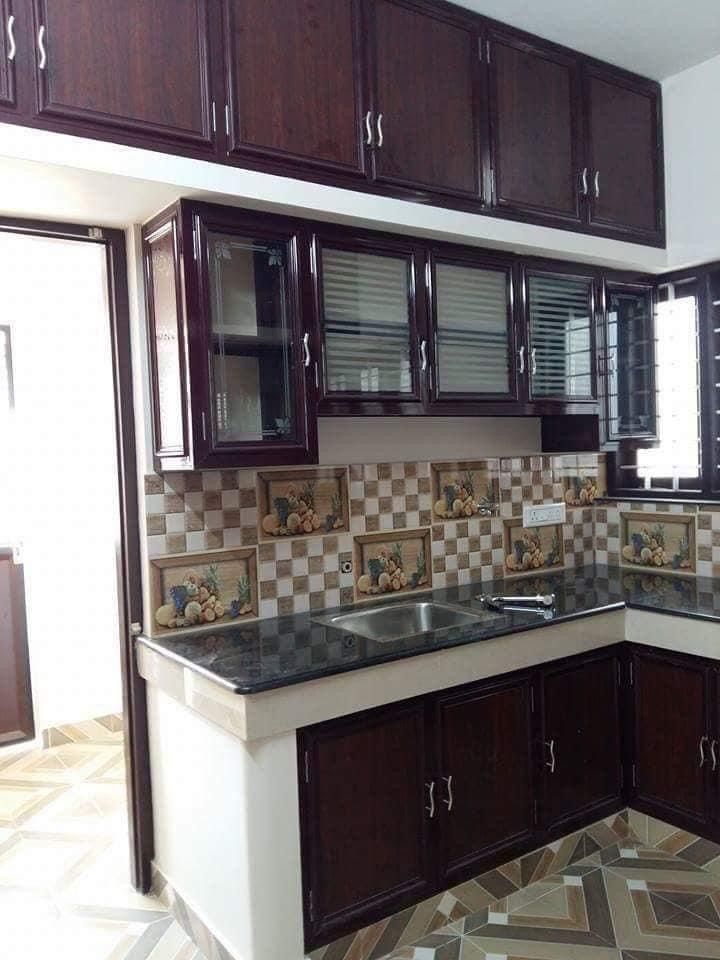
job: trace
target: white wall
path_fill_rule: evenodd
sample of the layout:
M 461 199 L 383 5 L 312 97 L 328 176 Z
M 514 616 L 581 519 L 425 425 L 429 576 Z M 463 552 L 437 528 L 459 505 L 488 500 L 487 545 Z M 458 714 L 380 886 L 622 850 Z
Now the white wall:
M 669 249 L 668 262 L 671 270 L 720 258 L 720 124 L 718 120 L 718 99 L 720 95 L 720 55 L 663 81 L 664 139 L 666 175 L 666 195 Z
M 1 519 L 0 539 L 23 542 L 33 697 L 37 730 L 120 711 L 121 700 L 117 578 L 119 542 L 119 516 L 112 371 L 104 248 L 97 245 L 0 233 L 0 288 L 2 292 L 2 322 L 11 322 L 17 407 L 4 439 L 0 497 L 10 508 Z

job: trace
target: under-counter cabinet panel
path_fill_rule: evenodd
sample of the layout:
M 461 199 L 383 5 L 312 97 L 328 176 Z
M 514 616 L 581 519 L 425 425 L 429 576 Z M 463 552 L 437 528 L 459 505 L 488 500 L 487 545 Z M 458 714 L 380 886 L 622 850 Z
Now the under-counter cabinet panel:
M 584 180 L 580 160 L 579 59 L 543 45 L 535 45 L 512 34 L 492 33 L 488 42 L 492 139 L 493 203 L 500 208 L 579 223 L 582 215 L 580 200 Z
M 533 777 L 531 693 L 530 677 L 526 676 L 440 696 L 436 705 L 438 747 L 437 806 L 441 846 L 440 863 L 440 885 L 450 886 L 481 870 L 480 864 L 490 856 L 525 843 L 533 832 L 532 781 Z
M 427 828 L 440 803 L 426 766 L 425 706 L 416 700 L 306 729 L 300 739 L 299 764 L 303 783 L 304 867 L 306 941 L 315 943 L 336 936 L 344 928 L 361 926 L 369 916 L 383 917 L 392 912 L 398 902 L 412 902 L 428 895 L 431 888 Z
M 603 811 L 617 807 L 621 800 L 622 782 L 620 718 L 620 661 L 616 653 L 545 669 L 541 676 L 543 777 L 542 806 L 542 821 L 545 827 L 552 830 L 566 824 L 568 833 L 575 820 L 588 821 L 601 818 Z
M 210 149 L 213 141 L 211 91 L 209 6 L 205 0 L 34 0 L 36 59 L 37 107 L 38 117 L 78 124 L 89 130 L 95 127 L 141 135 L 147 139 Z
M 612 73 L 586 68 L 585 91 L 586 103 L 589 221 L 591 225 L 626 231 L 637 239 L 655 240 L 663 234 L 663 184 L 660 106 L 660 94 L 657 85 L 631 82 Z
M 374 99 L 366 140 L 372 152 L 374 179 L 381 182 L 480 198 L 480 127 L 478 103 L 478 27 L 460 10 L 444 6 L 434 11 L 403 0 L 376 0 L 372 5 L 372 86 Z
M 669 822 L 682 824 L 705 833 L 711 819 L 708 800 L 708 775 L 718 769 L 718 754 L 711 727 L 710 698 L 710 667 L 699 658 L 685 658 L 662 652 L 635 650 L 631 663 L 634 740 L 633 805 Z
M 223 0 L 227 98 L 229 114 L 228 153 L 238 157 L 265 157 L 269 159 L 299 161 L 348 173 L 364 173 L 364 151 L 361 135 L 362 103 L 362 70 L 358 0 Z
M 14 109 L 17 104 L 16 67 L 18 52 L 18 41 L 20 37 L 20 26 L 16 9 L 16 0 L 0 0 L 0 109 Z

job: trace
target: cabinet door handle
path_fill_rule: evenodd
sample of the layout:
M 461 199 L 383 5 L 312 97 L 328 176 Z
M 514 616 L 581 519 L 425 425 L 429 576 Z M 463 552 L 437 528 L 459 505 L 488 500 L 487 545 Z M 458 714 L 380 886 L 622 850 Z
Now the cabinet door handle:
M 452 786 L 453 777 L 454 776 L 450 775 L 442 778 L 447 785 L 447 798 L 443 798 L 443 803 L 447 804 L 448 812 L 451 812 L 453 805 L 454 800 Z
M 381 148 L 383 145 L 384 137 L 382 124 L 383 120 L 383 113 L 379 113 L 377 120 L 378 143 L 377 144 L 378 148 Z
M 530 352 L 531 362 L 531 373 L 534 377 L 537 371 L 536 356 L 536 349 L 537 348 L 533 347 Z
M 309 333 L 306 332 L 303 337 L 302 346 L 303 344 L 304 358 L 304 367 L 309 367 L 311 362 L 311 356 L 309 346 Z
M 519 373 L 524 375 L 525 369 L 525 349 L 524 345 L 520 347 L 518 352 L 519 356 Z
M 428 790 L 429 801 L 429 805 L 425 808 L 429 815 L 429 819 L 433 819 L 435 814 L 435 805 L 434 796 L 435 782 L 431 781 L 425 785 Z
M 7 56 L 7 60 L 11 62 L 15 60 L 17 50 L 14 32 L 15 20 L 15 15 L 11 14 L 8 18 L 7 23 L 8 51 Z
M 599 183 L 599 171 L 596 171 L 594 177 L 594 194 L 596 199 L 599 199 L 600 194 Z
M 588 168 L 584 167 L 581 174 L 582 190 L 582 195 L 587 197 L 588 193 L 588 179 L 587 181 Z
M 372 146 L 373 140 L 373 134 L 371 122 L 372 116 L 372 111 L 367 111 L 364 120 L 366 131 L 366 145 Z
M 699 746 L 699 757 L 700 755 L 699 767 L 702 768 L 706 761 L 705 749 L 705 745 L 708 741 L 708 737 L 704 735 L 700 737 Z
M 39 27 L 37 42 L 39 54 L 39 59 L 38 66 L 40 70 L 44 70 L 46 68 L 47 60 L 47 54 L 45 44 L 45 37 L 46 29 L 44 24 Z
M 556 765 L 555 746 L 555 742 L 553 738 L 548 742 L 546 742 L 550 752 L 550 762 L 546 761 L 545 766 L 549 768 L 551 774 L 555 772 Z
M 717 742 L 714 738 L 710 744 L 711 757 L 712 763 L 711 771 L 714 772 L 717 770 L 717 755 L 716 750 Z
M 426 372 L 428 364 L 427 357 L 427 343 L 425 339 L 422 339 L 420 344 L 421 366 L 421 372 Z

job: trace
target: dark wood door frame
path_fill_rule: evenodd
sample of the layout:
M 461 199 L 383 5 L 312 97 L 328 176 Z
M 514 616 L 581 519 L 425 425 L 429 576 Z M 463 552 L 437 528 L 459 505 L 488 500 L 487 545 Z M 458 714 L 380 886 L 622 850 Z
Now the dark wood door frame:
M 121 230 L 61 223 L 0 217 L 0 231 L 100 244 L 104 247 L 106 260 L 116 428 L 121 549 L 121 600 L 119 608 L 119 624 L 124 720 L 124 741 L 127 772 L 131 881 L 136 889 L 147 893 L 151 884 L 151 861 L 153 853 L 153 827 L 145 683 L 138 673 L 134 655 L 133 624 L 142 624 L 142 591 L 138 493 L 137 484 L 129 305 L 125 233 Z

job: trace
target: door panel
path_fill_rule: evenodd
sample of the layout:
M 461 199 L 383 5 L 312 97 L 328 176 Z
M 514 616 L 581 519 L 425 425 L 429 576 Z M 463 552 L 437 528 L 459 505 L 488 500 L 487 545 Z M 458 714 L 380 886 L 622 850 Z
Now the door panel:
M 529 678 L 524 677 L 509 683 L 496 684 L 486 688 L 440 698 L 437 705 L 439 752 L 439 814 L 442 840 L 441 871 L 449 884 L 457 874 L 471 872 L 474 863 L 503 848 L 520 843 L 530 835 L 533 825 L 531 789 L 532 778 L 530 688 Z
M 18 52 L 18 43 L 22 38 L 17 9 L 17 0 L 0 0 L 0 108 L 13 108 L 17 105 L 16 86 L 16 67 Z
M 630 87 L 610 77 L 590 74 L 586 81 L 588 144 L 588 164 L 590 176 L 590 220 L 592 224 L 618 227 L 654 236 L 660 232 L 658 209 L 662 201 L 660 171 L 661 156 L 658 145 L 658 93 Z
M 365 166 L 360 134 L 361 118 L 361 59 L 358 36 L 358 0 L 224 0 L 229 100 L 231 111 L 230 153 L 248 151 L 269 156 L 286 157 L 362 173 Z
M 36 37 L 42 30 L 46 61 L 38 55 L 37 79 L 40 116 L 119 129 L 156 138 L 181 141 L 198 146 L 209 146 L 212 141 L 210 95 L 208 0 L 122 0 L 35 0 Z
M 546 827 L 551 828 L 580 815 L 586 815 L 593 809 L 621 797 L 621 761 L 618 658 L 614 655 L 584 663 L 548 669 L 543 673 L 543 764 L 544 780 L 543 819 Z
M 303 865 L 306 889 L 312 890 L 312 912 L 311 937 L 336 929 L 362 909 L 367 910 L 374 906 L 385 916 L 400 899 L 412 903 L 426 896 L 430 888 L 430 863 L 427 844 L 427 815 L 425 707 L 417 702 L 374 711 L 303 732 L 301 747 L 307 754 L 307 776 L 303 791 L 305 838 Z
M 500 35 L 492 41 L 490 69 L 493 165 L 495 172 L 495 203 L 502 207 L 560 217 L 565 220 L 580 221 L 580 166 L 577 155 L 579 142 L 578 69 L 576 60 L 504 35 Z
M 376 0 L 374 8 L 375 82 L 375 114 L 378 126 L 374 135 L 374 172 L 376 180 L 474 196 L 480 192 L 479 153 L 479 131 L 476 102 L 478 63 L 478 43 L 475 28 L 412 8 L 394 0 Z
M 707 820 L 706 790 L 707 750 L 704 759 L 702 750 L 708 731 L 708 682 L 707 669 L 704 665 L 680 660 L 660 654 L 636 652 L 633 657 L 635 764 L 635 797 L 656 811 L 658 816 L 677 814 L 703 825 Z
M 24 584 L 22 567 L 14 564 L 12 550 L 0 549 L 0 745 L 34 738 L 34 728 L 29 669 Z

